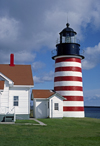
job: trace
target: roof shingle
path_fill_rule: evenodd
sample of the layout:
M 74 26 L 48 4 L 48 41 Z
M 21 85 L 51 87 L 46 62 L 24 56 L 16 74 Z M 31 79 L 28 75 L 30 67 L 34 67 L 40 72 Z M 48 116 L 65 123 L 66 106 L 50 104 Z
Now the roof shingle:
M 14 85 L 33 85 L 33 79 L 32 74 L 31 65 L 19 65 L 11 66 L 8 64 L 0 64 L 0 72 L 6 76 L 7 77 L 14 82 Z
M 34 98 L 48 98 L 53 95 L 55 94 L 55 92 L 48 90 L 37 90 L 33 89 L 32 91 Z

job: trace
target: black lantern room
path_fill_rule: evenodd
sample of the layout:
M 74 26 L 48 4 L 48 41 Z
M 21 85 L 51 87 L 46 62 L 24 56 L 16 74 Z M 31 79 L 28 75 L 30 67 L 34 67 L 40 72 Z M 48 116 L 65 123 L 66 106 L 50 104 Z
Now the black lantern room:
M 56 55 L 55 55 L 51 58 L 53 59 L 58 56 L 70 55 L 73 56 L 80 56 L 83 60 L 84 58 L 84 56 L 80 55 L 80 46 L 79 41 L 76 37 L 76 33 L 77 34 L 73 29 L 69 27 L 69 23 L 67 23 L 66 26 L 67 27 L 63 29 L 59 34 L 60 34 L 60 38 L 57 43 L 56 47 L 56 49 L 57 47 L 56 52 L 57 50 Z

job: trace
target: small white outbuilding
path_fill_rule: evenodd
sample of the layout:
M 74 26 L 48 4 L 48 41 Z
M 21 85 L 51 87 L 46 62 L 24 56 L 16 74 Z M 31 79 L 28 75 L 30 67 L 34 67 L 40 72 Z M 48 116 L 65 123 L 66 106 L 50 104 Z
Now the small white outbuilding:
M 34 105 L 33 108 L 33 114 L 34 118 L 62 118 L 63 116 L 63 103 L 64 97 L 63 97 L 59 94 L 51 90 L 32 90 L 32 94 L 33 104 Z

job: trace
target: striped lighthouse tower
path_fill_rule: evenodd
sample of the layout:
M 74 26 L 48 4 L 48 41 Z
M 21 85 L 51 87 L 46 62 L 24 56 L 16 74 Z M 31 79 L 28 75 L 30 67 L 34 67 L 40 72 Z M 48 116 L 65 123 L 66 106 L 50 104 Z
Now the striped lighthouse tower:
M 80 46 L 79 42 L 76 37 L 76 33 L 77 34 L 73 29 L 69 27 L 69 23 L 67 23 L 66 26 L 66 28 L 62 30 L 59 34 L 60 34 L 60 39 L 57 44 L 56 47 L 56 55 L 53 55 L 52 58 L 53 59 L 55 60 L 55 67 L 54 86 L 54 90 L 64 97 L 66 100 L 63 101 L 63 116 L 66 117 L 84 117 L 84 105 L 83 94 L 82 79 L 81 60 L 84 59 L 84 56 L 80 55 Z

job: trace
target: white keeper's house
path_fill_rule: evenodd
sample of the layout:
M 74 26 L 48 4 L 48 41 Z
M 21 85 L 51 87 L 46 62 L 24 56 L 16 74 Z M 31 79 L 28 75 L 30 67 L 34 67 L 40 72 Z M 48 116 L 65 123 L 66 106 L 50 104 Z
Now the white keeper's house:
M 12 53 L 10 59 L 10 64 L 0 64 L 0 121 L 13 121 L 17 118 L 18 119 L 29 119 L 30 111 L 30 87 L 31 89 L 34 85 L 33 84 L 33 78 L 31 69 L 31 65 L 15 65 L 14 62 L 14 56 Z

